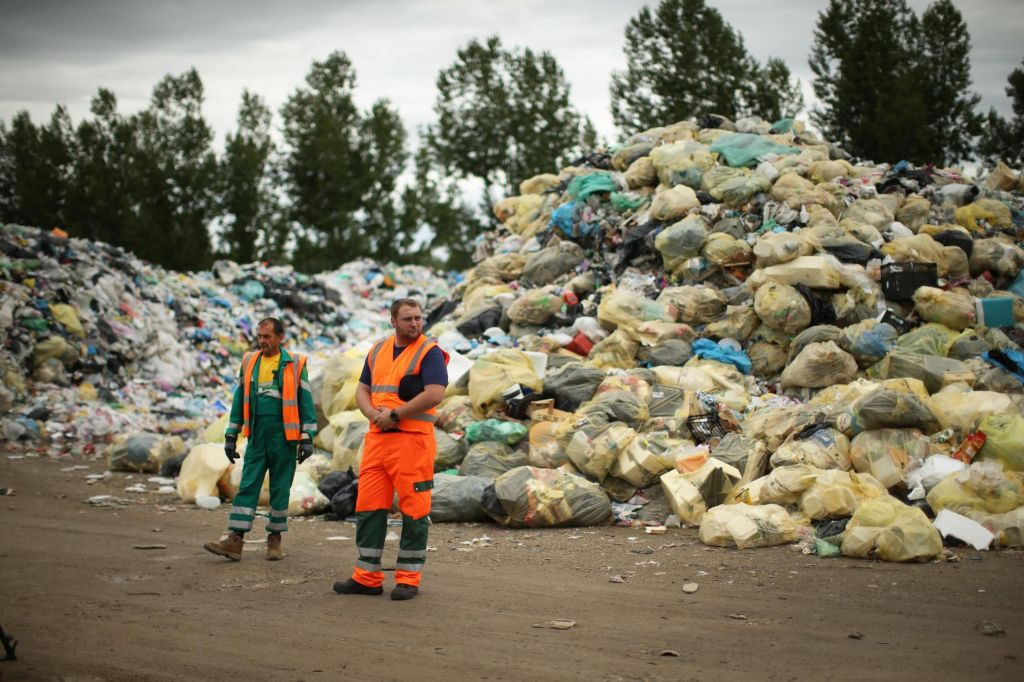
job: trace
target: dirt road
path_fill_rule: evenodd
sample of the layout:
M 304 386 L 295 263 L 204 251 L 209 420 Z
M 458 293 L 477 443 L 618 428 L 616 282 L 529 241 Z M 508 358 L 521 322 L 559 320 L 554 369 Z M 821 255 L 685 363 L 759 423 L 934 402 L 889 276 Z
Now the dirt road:
M 103 680 L 792 680 L 1024 680 L 1024 552 L 956 550 L 959 561 L 907 566 L 802 555 L 795 547 L 740 551 L 704 547 L 689 529 L 654 537 L 625 527 L 510 532 L 486 523 L 434 526 L 423 591 L 411 602 L 393 602 L 385 597 L 342 597 L 331 592 L 332 581 L 347 576 L 354 554 L 353 525 L 300 518 L 285 537 L 286 561 L 271 564 L 263 559 L 262 533 L 253 533 L 242 562 L 231 563 L 202 551 L 202 542 L 219 536 L 226 522 L 226 510 L 206 511 L 180 504 L 173 495 L 127 493 L 124 488 L 148 477 L 117 475 L 109 482 L 86 486 L 85 474 L 103 472 L 103 461 L 0 460 L 0 487 L 14 488 L 14 495 L 1 497 L 0 624 L 20 640 L 16 662 L 0 662 L 0 680 L 98 681 Z M 101 493 L 129 500 L 129 504 L 98 508 L 83 501 Z M 571 619 L 576 625 L 566 631 L 534 626 L 555 619 Z M 1006 635 L 986 636 L 976 628 L 985 620 L 999 625 Z M 394 558 L 395 542 L 389 541 L 384 565 Z M 694 595 L 681 590 L 690 581 L 700 586 Z

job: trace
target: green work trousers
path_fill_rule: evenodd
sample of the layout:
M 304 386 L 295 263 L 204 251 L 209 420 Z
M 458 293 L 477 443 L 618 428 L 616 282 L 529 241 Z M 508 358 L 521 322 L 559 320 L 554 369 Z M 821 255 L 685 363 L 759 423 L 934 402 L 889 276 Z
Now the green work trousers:
M 256 414 L 243 461 L 243 468 L 240 486 L 230 511 L 228 528 L 232 531 L 245 532 L 251 530 L 264 478 L 269 469 L 270 479 L 269 488 L 270 498 L 269 519 L 265 529 L 269 533 L 279 533 L 287 530 L 287 521 L 289 494 L 297 464 L 296 459 L 297 443 L 286 441 L 284 433 L 283 422 L 280 417 Z

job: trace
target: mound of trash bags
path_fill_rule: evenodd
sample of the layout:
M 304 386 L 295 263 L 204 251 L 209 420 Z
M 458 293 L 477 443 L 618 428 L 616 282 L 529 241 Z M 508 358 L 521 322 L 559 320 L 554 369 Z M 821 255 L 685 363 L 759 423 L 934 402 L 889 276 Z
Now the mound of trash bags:
M 1012 481 L 1024 446 L 1024 273 L 1024 183 L 1006 166 L 976 179 L 957 169 L 855 161 L 793 120 L 769 124 L 754 118 L 707 127 L 686 121 L 638 133 L 609 150 L 526 182 L 494 208 L 499 228 L 476 239 L 475 265 L 437 308 L 429 333 L 468 369 L 447 390 L 437 427 L 466 448 L 458 472 L 494 481 L 480 502 L 489 516 L 507 525 L 584 524 L 583 513 L 530 513 L 553 484 L 576 494 L 583 480 L 610 500 L 616 522 L 696 525 L 707 544 L 745 548 L 801 541 L 825 556 L 871 557 L 895 561 L 927 560 L 942 554 L 942 536 L 931 524 L 930 489 L 975 467 L 1000 467 Z M 1015 544 L 1007 510 L 968 508 L 986 523 L 999 525 L 998 544 Z M 673 510 L 671 518 L 640 521 L 638 513 L 656 485 Z
M 312 360 L 322 466 L 304 473 L 314 485 L 332 472 L 358 472 L 366 423 L 353 400 L 362 360 L 374 337 L 387 333 L 387 302 L 401 295 L 416 295 L 426 305 L 427 333 L 451 354 L 448 389 L 438 411 L 434 520 L 476 522 L 487 519 L 512 527 L 653 523 L 698 526 L 702 542 L 743 549 L 800 541 L 820 555 L 915 561 L 936 558 L 955 531 L 931 520 L 938 513 L 986 528 L 993 546 L 1021 546 L 1023 511 L 1012 489 L 1024 467 L 1024 179 L 1005 164 L 974 178 L 960 169 L 858 160 L 797 122 L 711 117 L 645 130 L 571 165 L 530 179 L 494 206 L 495 229 L 475 238 L 473 269 L 443 279 L 426 270 L 358 262 L 309 279 L 284 268 L 221 262 L 209 273 L 167 274 L 108 246 L 10 226 L 3 228 L 6 332 L 17 340 L 4 351 L 3 431 L 8 438 L 79 442 L 86 434 L 73 413 L 91 409 L 108 433 L 180 434 L 191 451 L 181 464 L 181 497 L 230 493 L 232 473 L 207 463 L 206 451 L 222 437 L 225 402 L 257 315 L 282 313 Z M 666 498 L 672 516 L 651 519 L 642 508 L 654 496 Z M 72 406 L 52 415 L 31 398 L 45 393 Z M 327 509 L 334 500 L 302 491 L 302 508 Z M 153 407 L 142 415 L 126 407 L 142 394 Z M 115 342 L 128 332 L 147 342 L 123 349 Z M 69 261 L 71 286 L 49 271 Z

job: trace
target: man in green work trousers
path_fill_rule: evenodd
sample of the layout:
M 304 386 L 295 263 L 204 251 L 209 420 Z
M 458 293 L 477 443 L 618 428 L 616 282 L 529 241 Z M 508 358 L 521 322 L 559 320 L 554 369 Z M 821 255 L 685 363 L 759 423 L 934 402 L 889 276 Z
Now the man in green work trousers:
M 227 539 L 206 543 L 204 549 L 234 561 L 241 559 L 244 533 L 251 530 L 264 476 L 270 470 L 270 506 L 267 530 L 267 560 L 282 560 L 281 533 L 286 530 L 289 494 L 297 462 L 301 463 L 313 453 L 312 439 L 317 429 L 314 405 L 306 367 L 306 357 L 298 353 L 291 354 L 283 348 L 284 330 L 282 322 L 276 318 L 266 318 L 256 327 L 260 351 L 247 353 L 243 358 L 238 385 L 235 389 L 229 423 L 225 433 L 225 454 L 233 464 L 238 457 L 236 445 L 239 432 L 248 438 L 240 486 L 230 511 Z

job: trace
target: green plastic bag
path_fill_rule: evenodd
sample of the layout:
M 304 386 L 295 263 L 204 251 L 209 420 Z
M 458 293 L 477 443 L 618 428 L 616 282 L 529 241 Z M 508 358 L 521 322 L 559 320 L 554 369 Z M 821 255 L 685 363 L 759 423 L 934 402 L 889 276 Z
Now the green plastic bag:
M 497 441 L 511 446 L 520 441 L 527 433 L 527 427 L 520 423 L 493 419 L 488 419 L 468 425 L 466 432 L 467 442 L 471 444 L 487 441 Z
M 611 174 L 603 172 L 597 172 L 586 175 L 578 176 L 571 181 L 567 189 L 569 196 L 575 200 L 585 201 L 591 194 L 598 193 L 607 193 L 616 191 L 618 188 Z
M 799 153 L 798 148 L 778 144 L 765 137 L 759 135 L 743 133 L 721 135 L 710 147 L 710 152 L 719 153 L 728 165 L 732 167 L 751 167 L 756 166 L 760 159 L 768 154 L 786 155 Z

